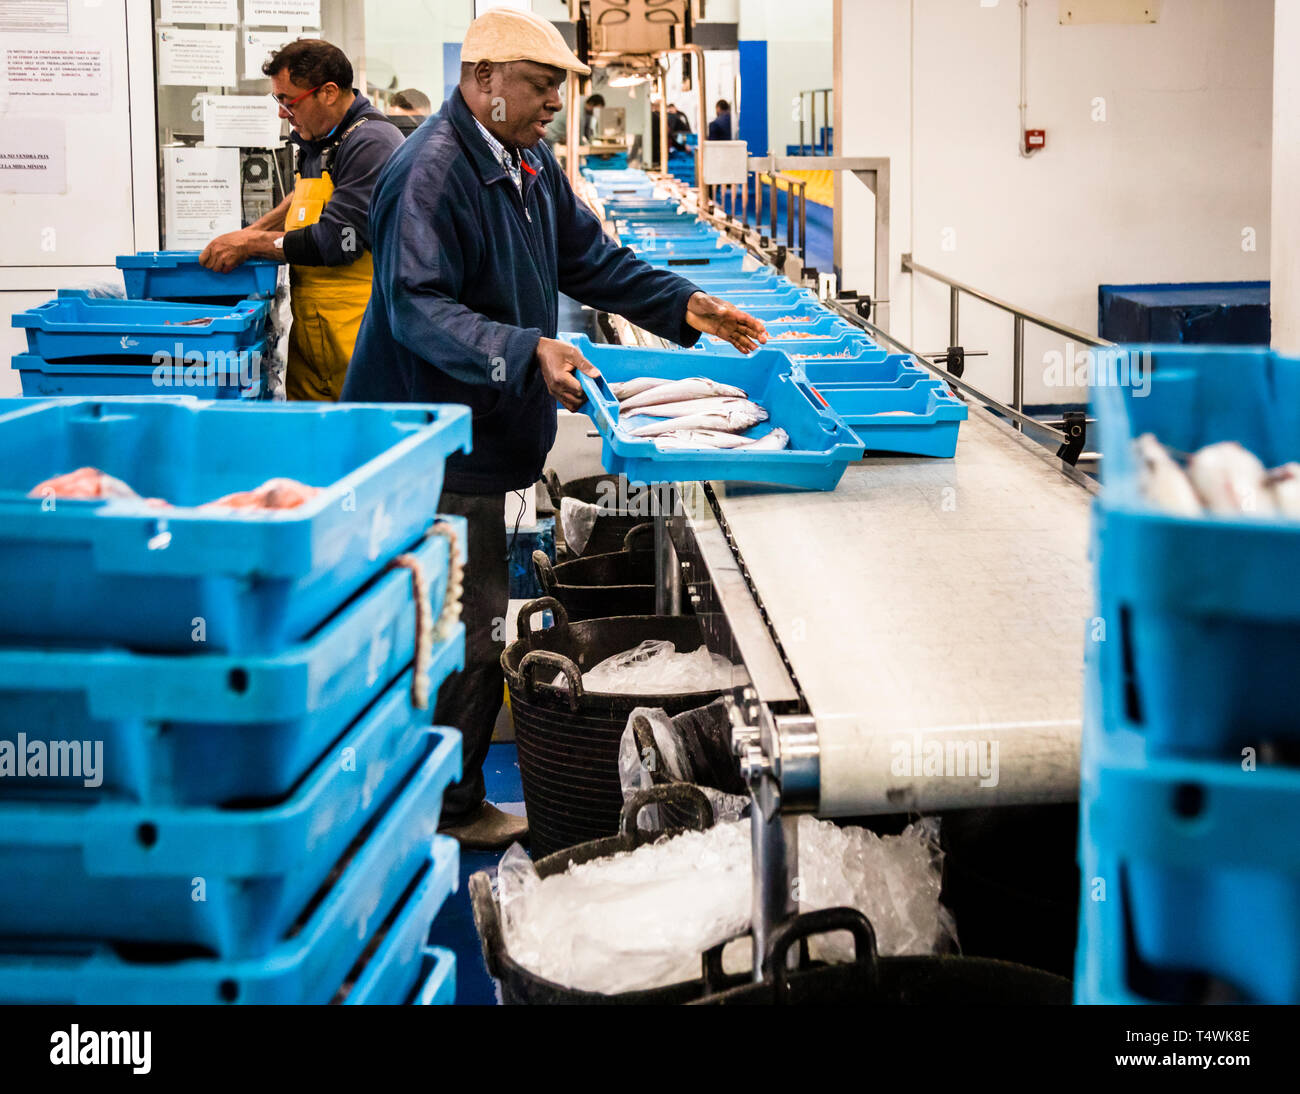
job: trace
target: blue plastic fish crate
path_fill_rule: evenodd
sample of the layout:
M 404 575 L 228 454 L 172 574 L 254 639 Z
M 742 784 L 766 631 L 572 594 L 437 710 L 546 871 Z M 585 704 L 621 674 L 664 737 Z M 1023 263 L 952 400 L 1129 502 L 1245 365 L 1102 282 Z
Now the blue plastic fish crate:
M 824 336 L 786 338 L 770 337 L 765 348 L 778 349 L 787 353 L 795 360 L 795 355 L 851 356 L 857 352 L 864 352 L 873 355 L 880 353 L 880 348 L 855 329 L 846 324 L 846 329 L 828 329 Z M 711 355 L 744 356 L 738 349 L 719 339 L 706 340 L 702 337 L 693 348 L 694 353 L 705 352 Z M 734 302 L 730 294 L 721 293 L 730 302 Z M 790 325 L 789 330 L 798 330 L 797 326 Z M 736 304 L 743 309 L 745 305 Z
M 0 649 L 0 747 L 65 740 L 103 742 L 99 785 L 88 786 L 82 776 L 40 774 L 29 763 L 0 779 L 0 799 L 57 797 L 84 802 L 115 798 L 150 804 L 214 804 L 279 797 L 287 792 L 376 697 L 406 669 L 414 655 L 416 615 L 409 571 L 400 569 L 386 575 L 307 640 L 277 655 L 240 657 L 225 654 L 151 655 L 114 651 Z M 463 625 L 432 650 L 431 691 L 463 664 Z M 433 542 L 417 553 L 425 562 L 436 612 L 446 586 L 445 547 Z
M 810 322 L 829 317 L 839 318 L 836 314 L 810 294 L 808 298 L 802 299 L 789 307 L 783 307 L 779 305 L 763 304 L 747 307 L 746 311 L 755 317 L 761 319 L 767 324 L 787 316 Z
M 834 339 L 847 334 L 857 334 L 857 329 L 841 318 L 826 314 L 803 322 L 780 322 L 772 320 L 763 320 L 769 336 L 769 347 L 787 349 L 794 348 L 805 341 Z M 704 334 L 696 345 L 711 350 L 730 344 L 720 337 Z M 789 337 L 792 333 L 802 337 Z
M 161 352 L 182 361 L 191 352 L 232 354 L 264 341 L 268 301 L 246 300 L 233 304 L 188 304 L 149 301 L 91 298 L 83 292 L 64 290 L 52 301 L 13 315 L 12 326 L 26 330 L 29 353 L 51 361 L 73 358 L 132 357 L 150 358 Z
M 205 649 L 245 654 L 273 652 L 303 638 L 426 529 L 441 493 L 445 458 L 470 446 L 470 411 L 459 406 L 286 404 L 117 399 L 6 404 L 0 412 L 0 601 L 0 643 L 112 642 L 140 649 L 193 652 L 198 621 L 203 622 Z M 163 498 L 172 508 L 125 500 L 56 500 L 27 497 L 39 482 L 90 465 L 124 481 L 145 498 Z M 323 488 L 322 493 L 296 509 L 256 513 L 200 508 L 230 492 L 253 489 L 271 477 L 286 477 Z
M 1079 1002 L 1201 1001 L 1211 980 L 1217 981 L 1216 997 L 1275 1004 L 1300 1002 L 1300 847 L 1292 836 L 1300 817 L 1300 770 L 1259 763 L 1248 771 L 1239 760 L 1157 759 L 1140 732 L 1103 727 L 1098 655 L 1108 643 L 1094 641 L 1088 648 L 1081 795 L 1080 862 L 1084 879 L 1076 992 Z
M 414 889 L 384 925 L 379 935 L 372 943 L 373 953 L 363 957 L 364 967 L 359 970 L 349 989 L 336 1000 L 348 1005 L 401 1005 L 413 1002 L 434 971 L 426 959 L 431 924 L 448 896 L 457 890 L 459 882 L 458 871 L 453 870 L 449 879 L 439 871 L 431 869 L 414 884 Z M 443 971 L 454 975 L 454 956 L 450 968 Z
M 904 354 L 892 354 L 880 349 L 877 353 L 859 357 L 827 359 L 798 358 L 793 354 L 800 372 L 819 392 L 839 388 L 861 388 L 882 387 L 903 389 L 925 381 L 935 379 L 935 374 L 917 362 L 914 357 Z
M 720 242 L 716 236 L 691 236 L 683 238 L 663 237 L 647 237 L 630 245 L 632 250 L 640 256 L 648 260 L 673 256 L 700 256 L 722 258 L 744 258 L 747 252 L 742 248 Z
M 756 307 L 787 308 L 816 302 L 815 293 L 783 280 L 772 279 L 767 285 L 757 282 L 719 286 L 700 285 L 709 292 L 724 296 L 727 301 L 746 311 Z
M 256 259 L 245 262 L 228 273 L 220 273 L 203 267 L 199 262 L 200 251 L 170 250 L 117 256 L 116 265 L 121 270 L 128 299 L 173 300 L 267 298 L 275 295 L 280 263 L 265 259 Z
M 427 947 L 422 952 L 422 978 L 416 996 L 410 1001 L 414 1005 L 454 1005 L 456 997 L 456 958 L 452 951 L 435 947 Z
M 1216 441 L 1238 441 L 1269 467 L 1300 459 L 1300 361 L 1249 348 L 1133 347 L 1150 355 L 1149 387 L 1097 386 L 1092 393 L 1106 459 L 1103 491 L 1093 510 L 1099 607 L 1111 640 L 1103 644 L 1101 668 L 1104 729 L 1132 728 L 1147 737 L 1153 756 L 1219 758 L 1240 762 L 1242 749 L 1278 742 L 1293 747 L 1300 735 L 1292 680 L 1300 657 L 1300 584 L 1291 577 L 1300 565 L 1300 521 L 1248 516 L 1176 517 L 1163 512 L 1142 497 L 1132 440 L 1147 431 L 1172 449 L 1189 453 Z
M 455 840 L 435 835 L 440 795 L 431 757 L 372 831 L 293 935 L 265 956 L 235 960 L 171 956 L 123 958 L 106 945 L 55 948 L 50 945 L 9 943 L 0 948 L 0 1004 L 100 1004 L 115 1005 L 236 1004 L 317 1005 L 334 1000 L 376 930 L 416 880 L 434 874 L 431 885 L 414 890 L 424 897 L 418 913 L 433 912 L 456 887 L 459 855 Z
M 50 361 L 28 354 L 13 356 L 12 367 L 19 374 L 24 395 L 29 397 L 148 396 L 190 396 L 202 400 L 263 398 L 267 392 L 263 364 L 266 352 L 265 342 L 233 354 L 211 355 L 213 359 L 187 366 L 182 363 L 177 366 L 136 363 L 131 359 L 120 359 L 116 362 Z
M 690 279 L 701 273 L 709 272 L 742 274 L 746 256 L 742 254 L 673 254 L 655 253 L 639 255 L 647 264 L 657 268 L 670 270 Z
M 862 445 L 836 414 L 815 404 L 805 388 L 794 381 L 790 359 L 778 352 L 760 351 L 747 358 L 594 345 L 582 337 L 573 343 L 603 374 L 597 379 L 578 374 L 588 400 L 584 407 L 602 436 L 604 466 L 607 472 L 624 474 L 630 482 L 696 481 L 707 480 L 760 482 L 823 490 L 833 490 L 850 462 L 862 457 Z M 652 438 L 635 438 L 617 430 L 620 411 L 608 384 L 645 375 L 674 379 L 698 375 L 702 372 L 715 381 L 738 386 L 769 413 L 769 418 L 748 432 L 758 438 L 780 426 L 790 435 L 790 449 L 770 452 L 658 450 Z M 648 421 L 634 416 L 631 423 Z
M 92 804 L 0 801 L 0 875 L 6 879 L 0 898 L 0 938 L 70 938 L 194 945 L 226 958 L 263 954 L 284 935 L 360 831 L 422 759 L 436 755 L 441 786 L 451 783 L 460 771 L 460 734 L 427 730 L 427 716 L 411 707 L 409 676 L 399 680 L 358 725 L 323 756 L 289 797 L 276 803 L 223 809 L 161 806 L 107 801 Z M 204 886 L 201 900 L 194 897 L 195 884 Z
M 845 383 L 814 385 L 808 381 L 801 362 L 796 362 L 797 374 L 816 399 L 838 414 L 854 431 L 868 451 L 893 452 L 948 458 L 955 454 L 960 423 L 968 417 L 967 407 L 955 396 L 944 382 L 936 378 L 916 380 L 907 386 L 891 387 L 877 384 L 857 386 Z

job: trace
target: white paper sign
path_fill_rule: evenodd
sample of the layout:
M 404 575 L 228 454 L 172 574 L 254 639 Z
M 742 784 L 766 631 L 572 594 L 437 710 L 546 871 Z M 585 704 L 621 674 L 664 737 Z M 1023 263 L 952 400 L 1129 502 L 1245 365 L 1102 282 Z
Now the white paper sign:
M 239 23 L 238 0 L 161 0 L 160 22 L 169 23 L 211 23 L 234 24 Z
M 204 146 L 263 148 L 279 147 L 281 143 L 281 124 L 276 103 L 267 96 L 214 96 L 200 96 L 203 109 L 204 137 Z
M 0 107 L 6 111 L 33 112 L 105 112 L 112 108 L 112 90 L 109 50 L 90 38 L 65 38 L 55 41 L 45 36 L 29 35 L 10 35 L 0 45 Z
M 162 26 L 158 31 L 159 84 L 175 86 L 234 86 L 237 82 L 236 48 L 237 36 L 235 30 L 193 30 Z
M 66 138 L 63 121 L 58 119 L 0 118 L 0 193 L 15 194 L 66 194 Z
M 320 26 L 320 0 L 245 0 L 244 11 L 246 24 L 250 26 Z
M 3 0 L 0 4 L 0 30 L 8 32 L 58 33 L 67 33 L 69 29 L 69 0 Z
M 319 30 L 304 31 L 300 34 L 283 31 L 249 30 L 244 31 L 245 66 L 245 79 L 255 80 L 266 79 L 261 68 L 271 55 L 299 37 L 314 38 L 319 37 Z
M 164 149 L 166 245 L 169 249 L 201 249 L 217 235 L 240 229 L 242 225 L 242 207 L 238 148 L 190 148 L 170 147 Z

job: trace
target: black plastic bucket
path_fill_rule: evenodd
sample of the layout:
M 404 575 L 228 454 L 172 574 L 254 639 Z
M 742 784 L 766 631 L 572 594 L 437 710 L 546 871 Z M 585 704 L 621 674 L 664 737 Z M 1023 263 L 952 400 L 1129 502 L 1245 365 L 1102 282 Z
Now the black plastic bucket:
M 705 705 L 720 696 L 720 691 L 640 695 L 585 692 L 581 681 L 582 673 L 612 655 L 631 649 L 648 639 L 672 641 L 684 653 L 705 644 L 698 622 L 691 616 L 625 616 L 570 623 L 563 605 L 547 596 L 524 605 L 518 616 L 518 640 L 509 645 L 500 658 L 509 688 L 532 850 L 541 857 L 576 844 L 617 834 L 623 799 L 618 770 L 619 745 L 631 711 L 640 706 L 660 707 L 673 714 Z M 543 631 L 530 631 L 531 618 L 549 609 L 555 616 L 555 626 Z M 559 673 L 566 679 L 562 687 L 550 683 Z
M 585 477 L 561 483 L 553 469 L 544 471 L 544 480 L 551 503 L 558 518 L 563 497 L 570 497 L 577 501 L 603 506 L 582 552 L 575 550 L 571 544 L 564 544 L 570 555 L 578 557 L 610 553 L 621 550 L 628 533 L 641 524 L 652 521 L 654 510 L 652 500 L 654 488 L 643 484 L 629 485 L 624 476 L 607 474 Z
M 653 550 L 626 549 L 606 554 L 586 555 L 555 566 L 543 551 L 534 551 L 533 558 L 535 573 L 544 595 L 553 597 L 563 605 L 571 621 L 632 615 L 653 615 L 655 611 L 655 556 Z M 635 528 L 628 538 L 638 535 Z
M 668 773 L 666 764 L 654 763 L 650 768 L 651 781 L 654 786 L 701 786 L 732 795 L 747 796 L 749 789 L 740 773 L 738 760 L 732 748 L 729 716 L 724 701 L 719 699 L 703 707 L 682 712 L 672 717 L 674 731 L 682 742 L 690 769 L 687 780 L 678 779 Z M 638 752 L 642 757 L 658 752 L 659 748 L 649 721 L 640 714 L 631 722 Z M 660 817 L 666 827 L 680 827 L 688 823 L 688 814 L 678 805 L 670 802 L 660 807 Z
M 699 998 L 707 990 L 703 978 L 653 989 L 615 994 L 599 993 L 565 987 L 534 974 L 512 960 L 505 948 L 498 903 L 492 892 L 490 877 L 484 870 L 471 875 L 468 885 L 473 913 L 487 970 L 500 983 L 503 1002 L 508 1005 L 675 1005 Z M 689 828 L 700 831 L 711 826 L 714 819 L 707 799 L 694 787 L 681 783 L 671 787 L 655 787 L 635 793 L 621 812 L 619 834 L 578 845 L 538 860 L 534 865 L 542 878 L 566 871 L 569 866 L 632 850 L 663 835 L 672 835 Z M 670 805 L 691 822 L 682 828 L 649 832 L 637 829 L 637 817 L 643 808 L 656 803 L 662 811 Z M 732 978 L 727 982 L 738 982 L 741 978 Z
M 792 918 L 774 930 L 764 962 L 764 980 L 740 984 L 722 974 L 722 945 L 709 950 L 704 959 L 707 995 L 686 1002 L 708 1005 L 956 1005 L 1069 1005 L 1073 991 L 1069 980 L 1041 970 L 987 958 L 946 955 L 879 957 L 874 930 L 866 917 L 855 909 L 842 907 L 809 912 Z M 806 940 L 814 935 L 847 930 L 855 940 L 855 962 L 827 966 L 807 961 Z M 796 969 L 787 968 L 790 949 L 798 943 L 800 962 Z

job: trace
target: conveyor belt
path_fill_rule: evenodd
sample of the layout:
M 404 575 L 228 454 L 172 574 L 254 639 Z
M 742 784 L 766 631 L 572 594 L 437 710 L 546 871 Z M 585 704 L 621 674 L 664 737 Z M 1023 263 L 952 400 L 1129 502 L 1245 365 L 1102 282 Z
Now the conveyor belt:
M 816 722 L 820 753 L 820 813 L 825 816 L 1073 799 L 1077 789 L 1084 644 L 1093 610 L 1087 552 L 1090 491 L 1087 481 L 988 413 L 973 406 L 953 460 L 880 458 L 853 466 L 833 493 L 797 492 L 712 484 L 734 550 Z M 930 775 L 936 755 L 947 755 L 942 774 Z

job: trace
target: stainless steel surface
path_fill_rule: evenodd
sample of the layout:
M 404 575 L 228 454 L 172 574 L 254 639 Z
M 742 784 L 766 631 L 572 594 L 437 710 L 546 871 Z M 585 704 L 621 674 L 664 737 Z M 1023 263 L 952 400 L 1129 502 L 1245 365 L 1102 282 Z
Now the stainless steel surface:
M 800 810 L 817 811 L 820 794 L 820 749 L 815 719 L 806 714 L 777 715 L 773 720 L 773 730 L 770 735 L 776 742 L 775 770 L 782 789 L 783 807 L 788 811 Z
M 680 487 L 684 519 L 673 525 L 679 557 L 690 564 L 692 580 L 686 591 L 706 633 L 711 649 L 744 663 L 756 700 L 762 704 L 788 707 L 798 705 L 799 693 L 751 591 L 743 571 L 714 512 L 708 491 L 703 483 L 683 483 Z
M 717 488 L 719 511 L 816 726 L 820 768 L 820 814 L 833 815 L 1070 799 L 1076 794 L 1084 630 L 1093 610 L 1087 552 L 1090 491 L 1060 471 L 1060 462 L 977 406 L 972 408 L 954 460 L 895 458 L 872 460 L 851 468 L 835 492 L 788 492 Z M 947 774 L 927 773 L 934 747 L 947 757 Z
M 1113 343 L 1016 306 L 939 272 L 927 266 L 914 262 L 910 254 L 903 254 L 902 259 L 902 269 L 906 272 L 927 276 L 1010 314 L 1020 317 L 1039 327 L 1090 346 L 1109 346 Z
M 792 885 L 797 859 L 797 830 L 792 818 L 783 817 L 780 787 L 772 772 L 771 763 L 759 745 L 749 745 L 741 759 L 741 771 L 750 787 L 753 803 L 751 810 L 752 890 L 751 905 L 751 923 L 753 938 L 752 975 L 755 981 L 763 980 L 763 960 L 773 928 L 796 912 Z
M 671 493 L 670 488 L 666 487 L 661 491 L 652 492 L 652 501 L 655 511 L 653 515 L 653 537 L 656 571 L 656 594 L 655 599 L 657 615 L 680 615 L 682 611 L 681 576 L 679 563 L 669 530 L 671 503 L 665 506 L 663 495 Z
M 959 290 L 954 287 L 950 291 L 949 326 L 949 348 L 959 346 L 959 309 L 960 299 Z

